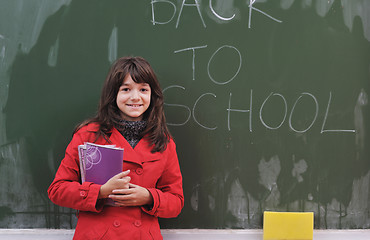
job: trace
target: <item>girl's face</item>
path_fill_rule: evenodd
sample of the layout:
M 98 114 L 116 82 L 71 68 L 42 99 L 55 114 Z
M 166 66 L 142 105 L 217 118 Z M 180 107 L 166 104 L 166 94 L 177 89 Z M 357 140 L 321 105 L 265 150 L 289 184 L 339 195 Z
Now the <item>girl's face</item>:
M 149 108 L 151 97 L 151 89 L 148 83 L 138 83 L 134 82 L 128 73 L 124 79 L 123 83 L 118 92 L 116 101 L 117 105 L 120 110 L 120 112 L 122 119 L 130 121 L 139 121 L 143 119 L 143 115 L 145 111 Z

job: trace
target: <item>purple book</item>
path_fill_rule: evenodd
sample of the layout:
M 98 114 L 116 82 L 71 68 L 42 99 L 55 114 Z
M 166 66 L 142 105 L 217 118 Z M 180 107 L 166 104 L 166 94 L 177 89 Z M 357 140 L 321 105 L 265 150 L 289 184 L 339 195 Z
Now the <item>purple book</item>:
M 78 146 L 80 162 L 81 182 L 91 182 L 102 185 L 107 182 L 110 178 L 119 173 L 123 170 L 123 148 L 118 148 L 113 145 L 100 145 L 92 143 L 86 142 L 86 144 Z

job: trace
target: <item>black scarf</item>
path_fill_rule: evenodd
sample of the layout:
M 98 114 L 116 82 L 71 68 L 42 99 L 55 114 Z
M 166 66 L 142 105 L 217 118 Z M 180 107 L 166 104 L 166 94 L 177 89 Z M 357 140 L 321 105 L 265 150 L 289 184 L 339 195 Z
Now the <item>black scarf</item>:
M 133 148 L 135 147 L 142 137 L 142 132 L 146 129 L 147 123 L 145 120 L 139 121 L 134 121 L 120 120 L 115 123 L 115 126 L 117 129 Z

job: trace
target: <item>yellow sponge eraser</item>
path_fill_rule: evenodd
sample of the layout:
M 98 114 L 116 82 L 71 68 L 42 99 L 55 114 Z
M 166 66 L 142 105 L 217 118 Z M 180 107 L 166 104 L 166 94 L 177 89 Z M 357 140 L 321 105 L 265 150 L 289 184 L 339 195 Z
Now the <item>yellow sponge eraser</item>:
M 313 212 L 275 212 L 265 211 L 263 221 L 263 240 L 278 240 L 282 239 L 301 240 L 313 240 L 313 232 L 314 216 Z

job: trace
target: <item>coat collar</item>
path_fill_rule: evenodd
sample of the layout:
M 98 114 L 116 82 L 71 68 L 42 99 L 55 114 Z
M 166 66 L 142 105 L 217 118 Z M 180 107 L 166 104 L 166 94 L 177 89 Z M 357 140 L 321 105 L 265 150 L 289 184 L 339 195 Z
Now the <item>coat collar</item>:
M 112 133 L 110 137 L 111 142 L 116 145 L 116 146 L 124 149 L 123 158 L 124 161 L 127 161 L 136 163 L 140 165 L 141 165 L 145 162 L 148 162 L 160 159 L 161 155 L 162 154 L 158 152 L 154 153 L 151 153 L 152 146 L 148 141 L 146 138 L 142 138 L 133 149 L 131 146 L 118 130 L 116 128 L 112 128 Z

